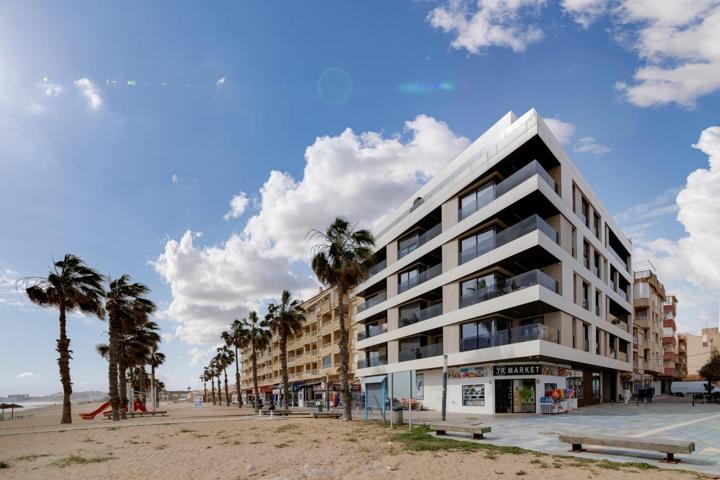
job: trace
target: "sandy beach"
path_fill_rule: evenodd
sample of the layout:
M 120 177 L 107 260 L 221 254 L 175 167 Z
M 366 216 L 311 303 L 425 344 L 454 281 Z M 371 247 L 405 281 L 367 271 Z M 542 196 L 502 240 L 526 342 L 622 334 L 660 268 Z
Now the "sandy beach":
M 376 478 L 421 479 L 452 478 L 506 478 L 511 477 L 569 479 L 598 478 L 621 479 L 683 479 L 698 478 L 697 474 L 664 470 L 645 470 L 640 466 L 612 464 L 529 452 L 516 453 L 511 449 L 494 447 L 488 442 L 477 450 L 460 447 L 453 450 L 440 445 L 435 451 L 413 451 L 414 442 L 402 437 L 403 429 L 391 430 L 378 424 L 306 418 L 257 417 L 248 408 L 209 406 L 195 408 L 187 404 L 162 405 L 171 416 L 113 422 L 98 418 L 92 421 L 77 420 L 71 425 L 59 426 L 60 408 L 56 406 L 33 410 L 28 418 L 0 423 L 0 477 L 10 479 L 99 478 L 108 479 L 150 476 L 157 479 L 174 478 L 237 479 L 271 478 L 282 479 L 344 478 L 372 479 Z M 88 409 L 87 405 L 75 406 L 74 415 Z

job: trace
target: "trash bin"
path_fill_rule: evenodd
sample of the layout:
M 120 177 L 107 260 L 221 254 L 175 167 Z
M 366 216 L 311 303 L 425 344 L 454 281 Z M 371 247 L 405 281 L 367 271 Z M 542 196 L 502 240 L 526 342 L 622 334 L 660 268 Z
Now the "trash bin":
M 316 406 L 317 407 L 317 411 L 319 412 L 323 412 L 323 404 L 320 402 L 318 402 Z
M 395 424 L 399 425 L 403 423 L 403 412 L 402 407 L 398 406 L 394 406 L 391 412 L 393 424 Z

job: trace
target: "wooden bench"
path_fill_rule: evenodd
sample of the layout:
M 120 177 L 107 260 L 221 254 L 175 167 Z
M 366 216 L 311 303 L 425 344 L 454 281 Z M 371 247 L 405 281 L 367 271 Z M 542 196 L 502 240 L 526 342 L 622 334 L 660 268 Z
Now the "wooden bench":
M 331 418 L 338 419 L 342 417 L 343 415 L 342 413 L 334 412 L 312 412 L 312 417 L 316 419 L 321 418 Z
M 581 435 L 583 434 L 573 435 L 566 434 L 564 435 L 559 435 L 559 442 L 568 443 L 572 445 L 571 451 L 576 452 L 583 451 L 582 444 L 615 447 L 627 449 L 655 451 L 666 454 L 666 458 L 661 462 L 676 463 L 679 461 L 674 458 L 674 454 L 679 453 L 685 453 L 689 454 L 695 451 L 695 444 L 691 441 L 656 438 L 647 439 L 623 436 L 607 435 Z
M 491 433 L 491 427 L 478 424 L 464 423 L 466 424 L 459 424 L 442 422 L 440 423 L 425 423 L 430 429 L 435 431 L 436 435 L 442 436 L 447 435 L 447 431 L 454 432 L 458 432 L 471 433 L 473 439 L 483 439 L 485 433 Z
M 140 417 L 140 418 L 149 416 L 153 417 L 157 415 L 164 416 L 168 416 L 168 412 L 164 410 L 157 410 L 144 412 L 139 411 L 133 412 L 126 412 L 127 417 L 133 418 Z M 112 411 L 102 413 L 106 418 L 110 418 L 112 415 Z

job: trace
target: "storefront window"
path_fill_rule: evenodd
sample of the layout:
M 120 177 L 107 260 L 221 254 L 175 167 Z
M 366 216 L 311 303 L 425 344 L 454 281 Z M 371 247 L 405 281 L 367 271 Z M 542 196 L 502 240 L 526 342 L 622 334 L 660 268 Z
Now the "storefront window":
M 583 378 L 583 372 L 578 370 L 568 370 L 566 379 L 567 389 L 575 391 L 575 397 L 579 400 L 584 399 Z
M 462 392 L 463 406 L 485 406 L 485 384 L 478 384 L 476 385 L 462 385 Z
M 535 379 L 521 379 L 513 381 L 513 409 L 515 413 L 535 413 L 536 409 L 535 386 Z
M 600 373 L 595 373 L 595 371 L 592 375 L 592 382 L 593 398 L 595 399 L 599 399 L 601 395 L 601 390 L 600 383 L 601 385 L 600 377 Z

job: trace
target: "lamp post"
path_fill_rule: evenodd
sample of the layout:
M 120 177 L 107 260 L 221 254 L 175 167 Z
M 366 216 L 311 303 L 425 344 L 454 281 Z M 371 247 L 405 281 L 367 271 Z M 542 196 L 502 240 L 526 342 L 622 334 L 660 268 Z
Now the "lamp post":
M 443 356 L 443 366 L 442 389 L 442 398 L 441 415 L 442 421 L 446 421 L 446 413 L 447 391 L 447 374 L 448 376 L 447 367 L 447 356 L 445 353 Z

